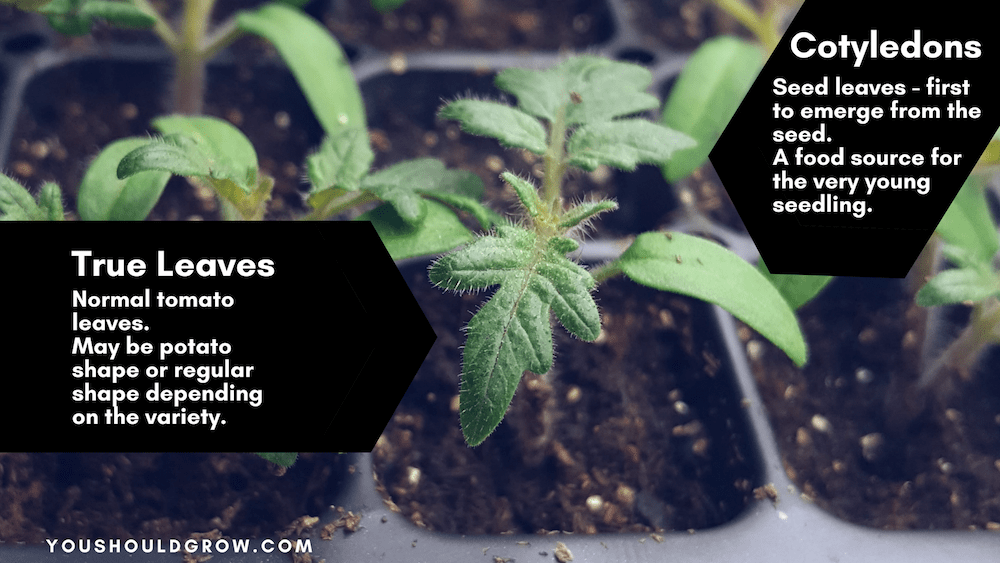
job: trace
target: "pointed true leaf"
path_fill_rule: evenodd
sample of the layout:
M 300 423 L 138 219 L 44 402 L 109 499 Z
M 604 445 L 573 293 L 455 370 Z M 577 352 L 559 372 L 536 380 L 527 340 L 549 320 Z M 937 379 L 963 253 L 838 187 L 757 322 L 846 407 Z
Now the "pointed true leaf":
M 163 171 L 184 176 L 207 176 L 211 168 L 211 162 L 203 150 L 196 141 L 184 135 L 173 134 L 156 139 L 148 140 L 143 144 L 127 153 L 118 163 L 116 173 L 118 179 L 125 179 L 137 174 L 148 171 Z
M 518 107 L 529 114 L 551 121 L 555 120 L 561 105 L 566 107 L 566 123 L 570 125 L 599 122 L 656 108 L 659 104 L 657 98 L 645 92 L 653 80 L 649 71 L 637 65 L 590 55 L 583 55 L 570 58 L 553 68 L 545 70 L 534 70 L 519 68 L 506 69 L 497 75 L 496 84 L 499 88 L 516 96 L 518 100 Z
M 152 144 L 149 138 L 131 137 L 113 142 L 103 149 L 90 165 L 81 182 L 77 200 L 77 211 L 81 219 L 88 221 L 143 221 L 155 205 L 171 176 L 171 172 L 160 170 L 148 170 L 139 172 L 124 179 L 115 179 L 119 164 L 125 156 L 135 150 Z M 171 150 L 178 147 L 169 144 Z
M 40 208 L 50 221 L 59 221 L 64 220 L 64 210 L 61 190 L 57 184 L 50 182 L 46 182 L 43 186 L 39 195 L 39 199 L 38 203 Z
M 438 254 L 454 249 L 473 240 L 474 236 L 448 207 L 435 201 L 426 201 L 427 213 L 422 222 L 415 227 L 403 221 L 390 204 L 384 204 L 360 216 L 355 220 L 364 221 L 371 221 L 382 242 L 393 260 Z
M 195 144 L 185 147 L 192 150 L 197 149 L 208 164 L 208 170 L 199 174 L 184 174 L 206 176 L 218 179 L 228 179 L 248 192 L 257 185 L 258 164 L 256 152 L 248 138 L 237 128 L 227 121 L 215 117 L 201 116 L 172 115 L 158 118 L 153 121 L 153 126 L 165 135 L 180 134 L 193 140 Z
M 357 190 L 363 177 L 369 173 L 374 157 L 367 131 L 362 129 L 349 129 L 325 138 L 317 151 L 307 157 L 307 174 L 312 186 L 311 194 L 334 187 L 349 191 Z
M 531 217 L 536 217 L 539 212 L 539 208 L 542 203 L 538 195 L 536 186 L 529 180 L 523 179 L 510 172 L 505 172 L 500 175 L 504 181 L 513 188 L 520 202 Z
M 241 30 L 263 37 L 273 44 L 295 77 L 317 119 L 328 135 L 333 135 L 346 128 L 366 129 L 366 117 L 361 95 L 348 59 L 339 44 L 326 28 L 299 10 L 282 4 L 270 3 L 254 11 L 240 12 L 237 17 L 237 25 Z
M 762 57 L 760 49 L 753 44 L 734 37 L 724 36 L 704 42 L 686 64 L 665 103 L 660 123 L 689 135 L 697 141 L 696 145 L 682 151 L 663 167 L 664 174 L 669 182 L 674 182 L 689 175 L 708 160 L 708 156 L 724 129 L 735 113 L 760 70 Z
M 524 371 L 543 373 L 552 367 L 553 355 L 550 309 L 570 333 L 585 340 L 594 340 L 600 332 L 599 314 L 591 293 L 595 281 L 589 273 L 559 252 L 564 246 L 558 243 L 540 247 L 535 233 L 510 225 L 499 225 L 495 234 L 482 237 L 465 247 L 441 258 L 430 268 L 430 279 L 436 286 L 455 291 L 471 291 L 499 285 L 498 289 L 469 322 L 463 357 L 463 370 L 460 394 L 460 419 L 465 439 L 473 446 L 482 442 L 502 420 Z
M 423 195 L 436 193 L 465 195 L 472 194 L 482 196 L 482 180 L 470 172 L 455 170 L 448 170 L 441 161 L 431 158 L 420 158 L 399 163 L 365 177 L 361 182 L 360 187 L 393 206 L 401 218 L 411 225 L 416 225 L 423 217 L 426 211 Z
M 618 208 L 617 202 L 607 200 L 600 200 L 580 203 L 565 212 L 559 224 L 563 228 L 571 228 L 590 218 L 607 211 L 612 211 Z
M 960 267 L 942 271 L 929 280 L 918 292 L 915 300 L 918 305 L 927 307 L 957 303 L 968 301 L 979 302 L 991 296 L 1000 296 L 1000 274 L 993 270 L 991 259 L 985 259 L 971 251 L 957 246 L 945 244 L 942 249 L 944 256 Z
M 487 230 L 491 228 L 502 221 L 502 217 L 498 214 L 481 203 L 476 199 L 464 195 L 438 191 L 422 191 L 421 193 L 424 197 L 438 201 L 457 210 L 469 213 L 476 221 L 482 230 Z
M 38 205 L 28 190 L 16 181 L 5 175 L 0 174 L 0 215 L 0 219 L 20 221 L 33 220 L 45 220 L 47 215 Z
M 497 139 L 505 146 L 526 149 L 538 155 L 544 154 L 547 148 L 546 133 L 541 123 L 533 117 L 518 109 L 500 103 L 482 100 L 463 99 L 451 102 L 440 110 L 438 117 L 459 121 L 463 131 L 476 135 L 491 137 Z
M 624 119 L 581 126 L 573 135 L 566 147 L 570 164 L 592 171 L 602 164 L 630 171 L 640 164 L 665 164 L 676 151 L 694 146 L 694 140 L 682 133 L 643 119 Z
M 711 241 L 680 233 L 644 233 L 638 237 L 619 259 L 618 263 L 625 275 L 638 283 L 659 289 L 689 296 L 719 305 L 760 333 L 785 352 L 799 367 L 806 363 L 806 345 L 794 313 L 783 297 L 756 269 L 734 253 Z
M 966 249 L 985 259 L 991 259 L 1000 249 L 1000 239 L 993 221 L 985 195 L 983 181 L 975 176 L 970 176 L 963 185 L 943 217 L 936 230 L 940 233 L 946 242 Z

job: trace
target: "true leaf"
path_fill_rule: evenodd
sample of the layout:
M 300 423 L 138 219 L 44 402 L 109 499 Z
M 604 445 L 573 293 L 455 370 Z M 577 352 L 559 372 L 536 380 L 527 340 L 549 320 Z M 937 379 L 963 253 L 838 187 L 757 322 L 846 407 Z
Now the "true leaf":
M 799 367 L 806 363 L 806 345 L 793 310 L 778 291 L 756 269 L 734 253 L 711 241 L 680 233 L 645 233 L 638 236 L 634 242 L 621 256 L 618 263 L 625 275 L 637 282 L 654 288 L 690 296 L 719 305 L 760 333 L 785 352 Z
M 413 226 L 404 221 L 390 204 L 384 204 L 358 217 L 358 221 L 371 221 L 382 242 L 393 260 L 437 254 L 451 250 L 474 239 L 474 235 L 465 227 L 454 213 L 444 205 L 435 201 L 426 201 L 427 211 L 423 221 L 419 225 Z
M 498 289 L 469 322 L 463 357 L 462 383 L 460 393 L 460 421 L 466 441 L 473 446 L 482 442 L 502 420 L 524 371 L 543 373 L 550 369 L 553 359 L 550 309 L 569 332 L 585 340 L 594 340 L 600 332 L 599 314 L 591 293 L 594 283 L 593 277 L 584 269 L 564 256 L 568 239 L 557 237 L 547 245 L 540 245 L 536 233 L 511 225 L 499 225 L 495 235 L 483 236 L 465 247 L 441 258 L 430 268 L 430 279 L 436 286 L 455 291 L 474 291 L 498 285 Z
M 444 119 L 451 119 L 459 121 L 463 130 L 471 134 L 496 138 L 505 146 L 510 147 L 523 148 L 540 155 L 545 153 L 547 146 L 545 129 L 537 119 L 516 108 L 495 102 L 480 100 L 465 99 L 451 102 L 440 110 L 439 116 Z
M 1000 241 L 986 199 L 982 180 L 971 175 L 963 185 L 943 217 L 936 229 L 948 243 L 962 247 L 985 259 L 991 259 L 1000 249 Z
M 306 161 L 307 175 L 312 186 L 309 196 L 311 205 L 315 208 L 321 208 L 335 195 L 334 190 L 355 191 L 360 188 L 361 179 L 368 174 L 374 157 L 366 129 L 347 129 L 336 134 L 327 136 L 317 151 L 309 156 Z
M 360 186 L 382 200 L 391 204 L 402 219 L 412 225 L 416 225 L 423 217 L 426 211 L 423 195 L 438 192 L 445 194 L 474 194 L 480 197 L 483 191 L 481 178 L 469 172 L 456 170 L 448 170 L 440 160 L 429 158 L 422 158 L 402 162 L 367 176 L 361 182 Z
M 597 201 L 583 202 L 567 210 L 563 215 L 560 221 L 559 226 L 563 228 L 571 228 L 596 215 L 608 211 L 612 211 L 618 208 L 617 202 L 608 200 L 601 200 Z
M 45 220 L 48 216 L 38 205 L 28 190 L 19 183 L 5 175 L 0 174 L 0 214 L 0 220 L 14 220 L 18 221 L 33 220 Z
M 328 135 L 333 135 L 346 128 L 366 129 L 366 117 L 361 95 L 348 60 L 339 44 L 322 25 L 295 8 L 280 4 L 267 4 L 255 11 L 240 12 L 237 18 L 237 26 L 242 30 L 263 37 L 273 44 L 295 77 L 317 119 Z
M 124 156 L 118 166 L 118 178 L 125 178 L 146 170 L 161 170 L 198 179 L 214 189 L 216 193 L 235 208 L 243 219 L 256 220 L 262 219 L 275 182 L 269 177 L 258 172 L 256 154 L 248 139 L 232 125 L 218 118 L 199 116 L 170 116 L 156 119 L 152 124 L 166 135 L 132 151 Z
M 158 118 L 153 121 L 153 126 L 165 135 L 179 134 L 191 139 L 196 143 L 187 145 L 189 155 L 194 149 L 207 161 L 208 171 L 197 174 L 218 179 L 228 179 L 248 192 L 257 185 L 258 163 L 257 156 L 252 144 L 240 130 L 227 121 L 213 117 L 201 116 L 172 115 Z
M 565 122 L 570 125 L 599 122 L 656 108 L 659 104 L 657 98 L 644 91 L 653 80 L 649 71 L 639 66 L 590 55 L 584 55 L 571 58 L 550 69 L 536 70 L 517 68 L 507 69 L 498 74 L 495 83 L 499 88 L 518 97 L 518 107 L 527 113 L 554 122 L 561 107 L 565 107 Z
M 570 164 L 592 171 L 602 164 L 630 171 L 639 163 L 662 164 L 668 161 L 675 151 L 693 146 L 695 141 L 684 134 L 646 120 L 638 119 L 623 119 L 619 120 L 583 125 L 572 136 L 567 146 Z
M 960 267 L 941 271 L 924 285 L 916 295 L 916 303 L 921 306 L 928 307 L 969 301 L 978 302 L 991 296 L 1000 296 L 1000 274 L 993 270 L 990 259 L 982 257 L 969 250 L 957 246 L 945 244 L 942 248 L 943 255 Z
M 64 219 L 64 209 L 62 201 L 62 194 L 58 185 L 47 181 L 43 186 L 39 195 L 38 203 L 41 210 L 45 213 L 48 220 L 53 221 L 59 221 Z
M 424 191 L 420 193 L 425 197 L 441 202 L 454 209 L 468 213 L 476 220 L 482 230 L 488 230 L 494 225 L 501 222 L 502 218 L 499 214 L 482 204 L 478 199 L 460 194 L 437 191 Z
M 674 182 L 689 175 L 704 163 L 722 132 L 736 111 L 760 70 L 762 57 L 759 47 L 734 37 L 723 36 L 705 41 L 687 62 L 676 82 L 665 104 L 661 117 L 661 123 L 689 135 L 697 141 L 696 145 L 681 151 L 663 167 L 664 175 L 669 182 Z
M 504 172 L 500 175 L 504 181 L 513 188 L 519 200 L 531 218 L 537 216 L 542 203 L 538 195 L 536 186 L 529 180 L 523 179 L 510 172 Z
M 170 171 L 156 170 L 148 170 L 134 174 L 124 179 L 116 179 L 118 165 L 126 155 L 137 149 L 152 144 L 148 138 L 131 137 L 113 142 L 103 149 L 89 167 L 81 182 L 77 203 L 77 210 L 81 219 L 89 221 L 140 221 L 145 219 L 159 199 L 171 175 Z M 176 149 L 174 145 L 167 145 L 166 152 Z

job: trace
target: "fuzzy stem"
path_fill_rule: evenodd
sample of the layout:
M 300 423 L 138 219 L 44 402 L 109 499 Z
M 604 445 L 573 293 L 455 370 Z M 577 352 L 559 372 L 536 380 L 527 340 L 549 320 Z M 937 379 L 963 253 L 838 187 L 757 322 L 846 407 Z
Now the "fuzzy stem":
M 202 113 L 204 98 L 206 66 L 207 58 L 202 46 L 215 0 L 185 0 L 180 41 L 176 50 L 176 76 L 174 98 L 174 108 L 177 113 L 196 115 Z
M 203 55 L 205 60 L 209 60 L 220 51 L 225 48 L 244 35 L 243 31 L 238 28 L 236 22 L 235 18 L 230 18 L 215 28 L 204 38 L 203 45 Z
M 622 274 L 623 271 L 619 260 L 614 260 L 592 269 L 590 272 L 595 281 L 598 285 L 611 278 Z
M 566 171 L 565 153 L 566 121 L 566 109 L 564 105 L 559 107 L 554 121 L 551 125 L 548 147 L 544 157 L 545 174 L 543 180 L 543 199 L 553 217 L 560 216 L 562 182 Z
M 1000 343 L 1000 302 L 994 296 L 975 305 L 970 322 L 956 339 L 952 342 L 928 371 L 922 375 L 918 386 L 922 387 L 934 380 L 943 367 L 955 368 L 964 379 L 971 377 L 970 370 L 984 349 L 991 344 Z

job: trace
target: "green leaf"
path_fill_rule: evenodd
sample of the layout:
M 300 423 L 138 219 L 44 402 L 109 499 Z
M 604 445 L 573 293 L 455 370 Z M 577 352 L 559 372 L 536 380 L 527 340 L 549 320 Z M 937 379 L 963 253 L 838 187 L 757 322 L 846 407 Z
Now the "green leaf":
M 484 236 L 463 248 L 441 258 L 430 268 L 430 279 L 436 286 L 455 291 L 472 291 L 499 285 L 495 293 L 473 317 L 469 324 L 463 358 L 463 370 L 460 394 L 460 421 L 466 441 L 472 446 L 480 444 L 502 420 L 524 371 L 543 373 L 550 369 L 553 359 L 553 348 L 550 309 L 569 332 L 585 340 L 594 340 L 600 332 L 599 314 L 591 293 L 594 283 L 593 277 L 582 267 L 567 259 L 561 251 L 567 248 L 561 236 L 546 245 L 539 245 L 536 233 L 511 225 L 498 225 L 495 235 Z
M 119 164 L 127 154 L 143 147 L 152 147 L 135 154 L 133 159 L 145 153 L 145 158 L 158 158 L 149 156 L 158 152 L 171 153 L 179 147 L 153 143 L 147 138 L 132 137 L 113 142 L 103 149 L 89 167 L 81 182 L 77 203 L 77 211 L 81 219 L 88 221 L 143 221 L 160 198 L 162 192 L 171 176 L 171 172 L 158 169 L 151 169 L 134 174 L 125 179 L 116 179 Z M 141 158 L 126 166 L 144 167 Z
M 771 282 L 774 287 L 780 292 L 793 310 L 797 310 L 817 295 L 833 278 L 833 276 L 813 275 L 777 274 L 771 273 L 762 259 L 758 262 L 758 271 Z
M 503 220 L 501 216 L 481 203 L 476 199 L 464 195 L 439 191 L 424 191 L 420 193 L 425 197 L 445 204 L 450 207 L 470 214 L 476 221 L 482 230 L 488 230 L 494 225 L 499 223 Z
M 546 133 L 544 128 L 538 120 L 520 110 L 500 103 L 481 100 L 464 99 L 451 102 L 440 110 L 438 117 L 459 121 L 463 130 L 471 134 L 496 138 L 505 146 L 525 149 L 542 156 L 547 148 Z
M 391 12 L 406 2 L 408 0 L 371 0 L 371 5 L 377 10 L 382 13 Z
M 427 211 L 423 194 L 434 194 L 439 192 L 447 198 L 447 194 L 471 194 L 481 195 L 483 191 L 482 180 L 470 172 L 446 169 L 443 163 L 434 158 L 422 158 L 402 162 L 368 176 L 361 181 L 361 188 L 373 194 L 380 199 L 391 204 L 402 219 L 413 227 L 421 220 Z
M 978 302 L 992 296 L 1000 296 L 1000 275 L 992 269 L 991 261 L 961 247 L 946 244 L 942 248 L 943 255 L 960 267 L 939 272 L 919 290 L 916 296 L 916 303 L 921 306 L 928 307 L 969 301 Z
M 139 173 L 147 171 L 163 171 L 185 176 L 207 175 L 210 169 L 210 162 L 196 141 L 184 135 L 174 134 L 150 140 L 125 155 L 118 164 L 116 174 L 119 179 L 125 179 Z
M 62 201 L 62 194 L 58 185 L 47 181 L 43 186 L 39 195 L 39 199 L 38 203 L 40 208 L 50 221 L 59 221 L 64 220 L 64 209 Z
M 0 174 L 0 214 L 0 220 L 24 221 L 29 220 L 46 220 L 47 214 L 38 205 L 28 190 L 19 183 L 5 175 Z
M 600 163 L 630 171 L 635 169 L 636 165 L 641 163 L 660 164 L 667 162 L 676 151 L 693 146 L 695 141 L 684 134 L 646 120 L 638 119 L 624 119 L 581 126 L 573 135 L 568 144 L 569 163 L 589 171 L 594 171 Z
M 366 117 L 361 95 L 348 60 L 339 44 L 323 26 L 297 9 L 285 5 L 272 3 L 264 6 L 253 12 L 240 12 L 237 17 L 237 26 L 242 30 L 265 38 L 274 45 L 295 77 L 317 119 L 328 135 L 333 135 L 346 128 L 366 129 Z
M 326 137 L 317 151 L 309 156 L 306 162 L 307 174 L 312 186 L 309 196 L 311 205 L 315 208 L 321 208 L 332 196 L 331 190 L 335 188 L 345 191 L 355 191 L 359 189 L 362 178 L 367 175 L 374 159 L 374 154 L 371 149 L 367 130 L 351 128 Z
M 542 204 L 537 192 L 535 185 L 529 180 L 521 178 L 510 172 L 503 172 L 500 177 L 509 185 L 513 188 L 520 202 L 531 217 L 536 217 Z
M 985 259 L 991 259 L 1000 249 L 1000 239 L 993 221 L 985 195 L 983 181 L 971 175 L 961 188 L 936 229 L 948 243 L 962 247 Z
M 156 21 L 153 17 L 145 13 L 130 3 L 105 0 L 86 0 L 79 10 L 79 15 L 95 18 L 100 18 L 117 27 L 129 29 L 140 29 L 152 27 Z
M 241 131 L 229 122 L 215 117 L 201 116 L 174 115 L 156 118 L 151 124 L 165 135 L 182 135 L 194 141 L 185 145 L 186 153 L 199 161 L 207 161 L 207 169 L 195 174 L 187 173 L 182 174 L 230 180 L 248 192 L 257 185 L 258 166 L 257 155 L 251 143 Z M 194 157 L 194 150 L 199 156 Z
M 600 200 L 596 201 L 583 202 L 571 208 L 564 213 L 559 223 L 559 227 L 564 228 L 571 228 L 576 226 L 582 222 L 603 212 L 616 210 L 618 206 L 616 202 L 609 200 Z
M 415 227 L 402 220 L 390 204 L 384 204 L 360 216 L 355 220 L 364 221 L 371 221 L 379 236 L 393 260 L 438 254 L 451 250 L 474 239 L 473 233 L 468 230 L 448 207 L 435 201 L 426 201 L 427 212 L 422 222 Z
M 534 70 L 519 68 L 506 69 L 497 75 L 496 82 L 497 87 L 518 97 L 519 109 L 553 123 L 561 107 L 565 106 L 566 123 L 570 125 L 599 122 L 656 108 L 660 104 L 656 97 L 645 92 L 653 80 L 649 71 L 635 64 L 620 62 L 597 56 L 583 55 L 570 58 L 553 68 L 546 70 Z
M 663 167 L 664 175 L 669 182 L 674 182 L 689 175 L 705 162 L 722 132 L 736 111 L 760 70 L 762 57 L 759 47 L 734 37 L 722 36 L 704 42 L 687 62 L 667 99 L 661 117 L 661 123 L 689 135 L 697 141 L 697 145 L 682 151 Z
M 54 0 L 38 10 L 41 13 L 45 14 L 50 25 L 61 34 L 72 36 L 82 36 L 90 33 L 93 23 L 93 18 L 79 13 L 80 1 L 68 0 Z
M 715 243 L 701 238 L 678 233 L 645 233 L 640 235 L 618 260 L 618 264 L 627 276 L 638 283 L 662 290 L 686 295 L 719 305 L 760 333 L 784 351 L 799 367 L 806 363 L 806 345 L 793 310 L 774 286 L 752 266 L 734 253 Z
M 274 183 L 272 178 L 259 173 L 256 154 L 248 139 L 236 128 L 227 122 L 213 117 L 197 116 L 169 116 L 156 119 L 152 124 L 166 135 L 126 154 L 118 165 L 117 176 L 122 179 L 147 170 L 160 170 L 199 179 L 214 189 L 216 193 L 235 208 L 244 220 L 258 220 L 263 218 Z
M 268 461 L 285 467 L 289 467 L 293 465 L 297 458 L 297 453 L 257 453 L 257 455 Z

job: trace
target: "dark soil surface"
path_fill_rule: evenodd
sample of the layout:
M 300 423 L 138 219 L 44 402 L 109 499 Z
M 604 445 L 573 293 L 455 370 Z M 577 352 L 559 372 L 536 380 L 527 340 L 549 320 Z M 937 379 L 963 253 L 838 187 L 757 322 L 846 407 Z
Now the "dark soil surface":
M 977 373 L 968 381 L 953 373 L 946 373 L 922 393 L 915 391 L 920 354 L 922 310 L 913 306 L 899 279 L 840 278 L 801 311 L 800 317 L 810 349 L 810 361 L 803 371 L 796 369 L 778 350 L 756 341 L 748 345 L 756 376 L 779 441 L 787 472 L 802 490 L 826 510 L 850 522 L 883 529 L 1000 529 L 1000 377 L 1000 354 L 986 355 Z
M 442 295 L 429 284 L 422 268 L 407 275 L 439 339 L 373 452 L 381 486 L 400 510 L 416 524 L 435 530 L 467 534 L 563 530 L 582 533 L 710 528 L 730 520 L 743 510 L 757 484 L 758 468 L 744 423 L 743 413 L 721 355 L 706 308 L 682 298 L 615 279 L 598 291 L 605 329 L 595 344 L 575 340 L 556 327 L 556 368 L 545 376 L 525 374 L 508 415 L 494 434 L 475 450 L 465 445 L 458 422 L 457 397 L 463 325 L 479 305 L 476 296 Z
M 286 472 L 252 454 L 120 453 L 0 453 L 0 544 L 19 542 L 40 543 L 47 538 L 185 538 L 194 533 L 214 533 L 236 538 L 267 537 L 290 526 L 303 515 L 320 516 L 330 509 L 325 501 L 351 470 L 337 454 L 301 454 L 295 465 Z
M 570 0 L 558 2 L 539 0 L 410 0 L 391 13 L 382 14 L 371 7 L 370 2 L 333 1 L 333 8 L 323 18 L 327 26 L 341 42 L 357 46 L 367 46 L 386 51 L 403 51 L 449 49 L 479 49 L 483 50 L 520 49 L 556 51 L 562 49 L 584 49 L 608 40 L 613 33 L 608 10 L 603 0 Z

